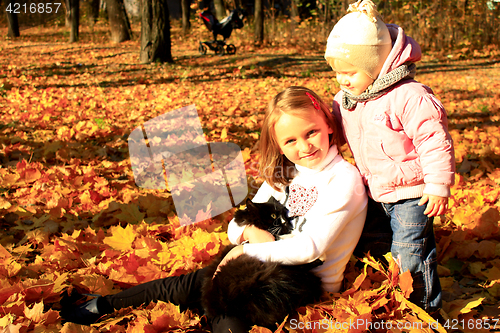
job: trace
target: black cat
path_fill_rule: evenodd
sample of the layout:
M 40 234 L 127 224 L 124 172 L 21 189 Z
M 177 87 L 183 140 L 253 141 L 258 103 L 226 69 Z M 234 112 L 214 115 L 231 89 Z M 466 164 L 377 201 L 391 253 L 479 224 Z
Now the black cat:
M 253 225 L 260 229 L 267 230 L 278 240 L 280 236 L 290 234 L 293 228 L 293 227 L 287 214 L 289 210 L 272 196 L 267 203 L 254 203 L 249 199 L 246 200 L 246 209 L 236 211 L 234 217 L 235 222 L 240 226 L 247 225 Z
M 322 263 L 319 259 L 312 263 L 300 265 L 285 265 L 274 262 L 263 262 L 256 258 L 244 254 L 224 265 L 212 280 L 213 275 L 222 259 L 235 246 L 227 246 L 219 258 L 211 263 L 204 279 L 202 290 L 202 304 L 207 317 L 211 318 L 222 314 L 246 319 L 248 325 L 256 325 L 274 329 L 282 322 L 287 315 L 292 315 L 298 307 L 313 303 L 319 299 L 322 293 L 321 279 L 310 270 Z M 235 221 L 239 226 L 252 224 L 271 233 L 276 237 L 289 233 L 293 228 L 287 216 L 287 209 L 272 197 L 268 203 L 253 203 L 248 199 L 246 210 L 238 210 L 235 214 Z

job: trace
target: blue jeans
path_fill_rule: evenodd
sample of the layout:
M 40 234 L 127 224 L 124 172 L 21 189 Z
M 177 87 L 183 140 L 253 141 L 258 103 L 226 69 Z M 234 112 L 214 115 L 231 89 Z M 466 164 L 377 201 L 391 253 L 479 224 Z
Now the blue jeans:
M 429 218 L 423 213 L 427 205 L 417 206 L 420 198 L 402 200 L 395 203 L 378 203 L 369 198 L 366 222 L 359 242 L 354 252 L 355 256 L 362 257 L 369 251 L 374 258 L 382 262 L 386 262 L 383 255 L 390 251 L 399 265 L 402 273 L 408 270 L 412 273 L 414 290 L 410 296 L 409 300 L 430 313 L 440 309 L 442 301 L 441 288 L 437 272 L 436 244 L 433 229 L 433 218 Z
M 392 236 L 391 252 L 393 257 L 398 263 L 402 273 L 409 269 L 413 278 L 413 291 L 410 296 L 409 300 L 430 313 L 439 309 L 442 304 L 442 296 L 440 283 L 437 272 L 437 256 L 436 245 L 433 228 L 433 217 L 430 218 L 423 214 L 426 208 L 426 204 L 422 206 L 418 206 L 419 198 L 415 199 L 411 199 L 401 200 L 395 203 L 383 203 L 381 204 L 386 213 L 390 218 L 390 223 L 393 235 Z

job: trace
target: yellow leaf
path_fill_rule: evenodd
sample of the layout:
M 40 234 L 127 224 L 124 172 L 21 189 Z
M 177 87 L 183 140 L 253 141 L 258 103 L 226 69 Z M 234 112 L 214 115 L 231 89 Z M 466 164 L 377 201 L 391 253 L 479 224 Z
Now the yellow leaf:
M 79 198 L 82 204 L 84 205 L 89 204 L 89 205 L 93 205 L 93 203 L 90 196 L 90 192 L 87 190 L 81 194 L 80 193 Z
M 251 151 L 248 147 L 246 148 L 242 151 L 242 153 L 243 161 L 245 162 L 251 159 Z
M 14 258 L 9 258 L 5 261 L 3 261 L 3 266 L 5 266 L 0 269 L 0 275 L 4 274 L 8 277 L 13 277 L 19 273 L 22 268 L 22 265 L 17 262 L 16 262 Z
M 64 283 L 67 280 L 69 273 L 67 272 L 63 273 L 54 281 L 53 293 L 58 293 L 65 289 L 68 285 Z
M 0 319 L 0 327 L 5 328 L 9 325 L 13 323 L 16 318 L 17 317 L 13 314 L 9 313 L 7 314 L 1 318 Z
M 103 294 L 105 295 L 110 293 L 113 287 L 113 282 L 105 278 L 104 276 L 95 274 L 91 274 L 89 275 L 85 275 L 80 283 L 82 285 L 88 288 L 89 292 L 93 294 Z
M 473 308 L 478 306 L 482 303 L 485 298 L 483 297 L 476 297 L 474 298 L 465 300 L 461 299 L 450 302 L 454 308 L 453 310 L 448 313 L 450 318 L 457 319 L 460 314 L 464 314 L 470 312 Z
M 132 244 L 135 239 L 136 235 L 132 225 L 127 225 L 125 229 L 120 226 L 112 226 L 109 231 L 112 235 L 108 237 L 104 238 L 103 243 L 109 246 L 114 249 L 123 251 L 125 250 L 129 250 L 132 248 Z
M 225 140 L 227 137 L 227 130 L 228 129 L 224 128 L 221 133 L 221 140 Z
M 0 209 L 7 209 L 11 207 L 12 206 L 11 203 L 6 200 L 2 197 L 0 197 Z
M 44 307 L 43 302 L 38 302 L 40 303 L 35 303 L 31 309 L 27 307 L 25 307 L 24 312 L 25 316 L 29 319 L 35 322 L 35 323 L 40 321 L 43 311 Z

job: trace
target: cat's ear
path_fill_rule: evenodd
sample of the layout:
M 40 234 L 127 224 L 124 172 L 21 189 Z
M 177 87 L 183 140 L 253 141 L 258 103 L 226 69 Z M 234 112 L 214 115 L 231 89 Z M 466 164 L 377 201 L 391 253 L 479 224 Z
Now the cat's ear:
M 248 197 L 246 200 L 246 207 L 249 208 L 249 207 L 254 208 L 255 206 L 255 205 Z

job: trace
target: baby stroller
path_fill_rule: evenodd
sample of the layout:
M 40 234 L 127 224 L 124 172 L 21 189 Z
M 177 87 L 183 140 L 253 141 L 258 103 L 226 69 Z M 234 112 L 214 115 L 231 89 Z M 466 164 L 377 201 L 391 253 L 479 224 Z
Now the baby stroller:
M 236 47 L 232 44 L 226 44 L 225 40 L 230 37 L 233 29 L 239 29 L 243 27 L 243 21 L 244 15 L 243 11 L 239 9 L 235 9 L 225 18 L 219 22 L 209 10 L 206 10 L 199 14 L 206 27 L 213 33 L 214 41 L 207 41 L 199 42 L 199 52 L 204 56 L 207 52 L 207 47 L 211 50 L 215 52 L 215 54 L 222 55 L 225 53 L 230 54 L 236 54 Z M 217 40 L 218 35 L 222 36 L 224 40 Z

